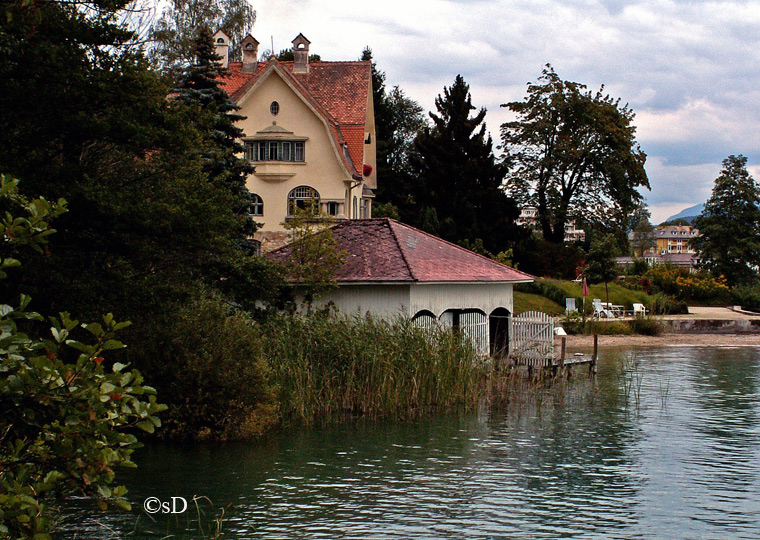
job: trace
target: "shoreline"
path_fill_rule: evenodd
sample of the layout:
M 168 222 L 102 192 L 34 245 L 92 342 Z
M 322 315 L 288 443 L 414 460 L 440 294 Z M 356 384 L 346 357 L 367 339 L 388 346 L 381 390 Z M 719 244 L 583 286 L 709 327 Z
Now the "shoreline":
M 677 334 L 662 334 L 658 336 L 632 335 L 598 335 L 598 344 L 600 348 L 625 346 L 640 347 L 658 346 L 663 347 L 694 346 L 743 347 L 760 347 L 760 334 L 730 334 L 681 333 Z M 575 349 L 579 348 L 586 349 L 593 349 L 593 335 L 567 335 L 566 347 Z

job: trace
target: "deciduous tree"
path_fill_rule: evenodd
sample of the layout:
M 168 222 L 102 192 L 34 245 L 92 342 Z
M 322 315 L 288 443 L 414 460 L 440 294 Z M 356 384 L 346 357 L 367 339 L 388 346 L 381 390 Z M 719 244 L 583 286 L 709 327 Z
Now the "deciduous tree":
M 695 220 L 695 226 L 700 230 L 700 236 L 692 240 L 691 244 L 698 253 L 700 267 L 710 270 L 714 275 L 723 275 L 731 286 L 756 282 L 760 265 L 760 187 L 747 170 L 747 158 L 742 155 L 737 156 L 731 155 L 723 161 L 723 167 L 715 183 L 711 196 L 705 205 L 704 212 Z
M 210 28 L 214 30 L 224 29 L 231 39 L 230 60 L 239 60 L 241 53 L 241 41 L 250 31 L 256 21 L 256 12 L 247 0 L 171 0 L 149 32 L 149 38 L 152 42 L 149 52 L 149 57 L 155 66 L 174 79 L 196 59 L 196 39 L 201 28 Z
M 517 115 L 517 119 L 501 126 L 504 161 L 509 169 L 507 180 L 509 191 L 521 204 L 537 206 L 541 229 L 545 239 L 555 243 L 563 242 L 565 224 L 571 219 L 579 218 L 601 229 L 628 231 L 627 219 L 643 198 L 636 188 L 650 188 L 644 166 L 646 157 L 635 140 L 634 113 L 618 99 L 603 94 L 603 88 L 596 92 L 587 91 L 585 85 L 561 80 L 551 66 L 547 65 L 537 83 L 529 84 L 527 97 L 522 101 L 512 102 L 502 105 Z

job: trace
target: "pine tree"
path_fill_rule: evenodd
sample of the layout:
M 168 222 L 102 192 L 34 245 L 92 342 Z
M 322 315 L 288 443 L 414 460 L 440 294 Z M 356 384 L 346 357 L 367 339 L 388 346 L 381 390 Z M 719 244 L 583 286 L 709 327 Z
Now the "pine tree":
M 501 187 L 506 167 L 496 162 L 492 148 L 492 138 L 487 134 L 484 120 L 487 110 L 481 109 L 473 116 L 469 115 L 475 108 L 472 103 L 469 87 L 459 74 L 450 88 L 444 88 L 444 94 L 437 97 L 435 103 L 438 113 L 429 113 L 434 125 L 420 134 L 415 142 L 419 156 L 412 158 L 420 174 L 414 190 L 414 197 L 420 212 L 417 223 L 422 225 L 422 211 L 427 207 L 435 209 L 441 237 L 460 244 L 466 240 L 473 245 L 479 238 L 487 250 L 494 253 L 507 249 L 517 233 L 514 221 L 518 213 L 514 202 L 507 197 Z
M 194 42 L 195 46 L 196 61 L 184 73 L 176 90 L 175 104 L 191 108 L 194 113 L 194 123 L 199 130 L 207 135 L 208 143 L 201 151 L 204 158 L 204 170 L 212 182 L 221 182 L 229 188 L 235 197 L 235 213 L 241 216 L 245 222 L 241 231 L 241 240 L 253 234 L 257 228 L 247 212 L 251 195 L 245 186 L 247 176 L 253 173 L 254 168 L 248 161 L 240 156 L 245 150 L 240 141 L 244 132 L 234 124 L 246 118 L 234 112 L 240 109 L 230 99 L 227 93 L 221 86 L 221 82 L 228 74 L 215 51 L 211 32 L 208 26 L 200 29 Z
M 700 267 L 711 270 L 715 275 L 723 275 L 731 286 L 757 281 L 760 264 L 760 187 L 746 169 L 747 158 L 741 155 L 737 156 L 732 155 L 723 161 L 723 168 L 715 183 L 711 197 L 705 205 L 702 215 L 695 220 L 695 225 L 702 235 L 690 242 L 698 253 Z

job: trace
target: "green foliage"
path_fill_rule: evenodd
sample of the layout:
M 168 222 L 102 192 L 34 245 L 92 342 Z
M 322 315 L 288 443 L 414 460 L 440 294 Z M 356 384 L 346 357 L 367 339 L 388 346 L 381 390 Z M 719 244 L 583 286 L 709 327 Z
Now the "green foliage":
M 636 317 L 629 323 L 633 332 L 640 335 L 655 336 L 659 336 L 663 331 L 663 327 L 660 322 L 650 316 L 644 316 L 642 317 Z
M 631 241 L 631 247 L 634 257 L 643 257 L 646 251 L 652 248 L 656 247 L 656 239 L 653 225 L 647 220 L 642 220 L 636 224 L 633 230 L 633 238 Z
M 619 272 L 615 259 L 617 252 L 617 242 L 613 234 L 608 234 L 602 239 L 598 239 L 593 241 L 586 259 L 586 266 L 584 270 L 584 274 L 587 278 L 588 282 L 592 284 L 599 283 L 605 283 L 606 301 L 609 302 L 609 294 L 607 284 L 616 278 Z
M 138 443 L 132 432 L 135 427 L 151 433 L 161 424 L 156 414 L 167 407 L 156 402 L 154 389 L 144 384 L 140 373 L 119 362 L 104 362 L 103 354 L 125 347 L 114 335 L 130 323 L 117 323 L 111 313 L 105 316 L 102 323 L 81 324 L 64 312 L 49 319 L 48 333 L 44 331 L 45 319 L 37 313 L 26 310 L 32 298 L 22 294 L 18 306 L 0 304 L 0 473 L 0 537 L 48 538 L 55 524 L 55 502 L 57 497 L 77 493 L 97 498 L 103 510 L 110 504 L 129 510 L 124 486 L 111 487 L 117 466 L 135 466 L 130 457 Z M 6 208 L 3 218 L 3 269 L 19 267 L 19 261 L 6 255 L 22 246 L 43 252 L 49 235 L 55 232 L 47 222 L 66 211 L 65 202 L 51 203 L 43 199 L 30 200 L 18 194 L 16 180 L 0 174 L 0 199 Z
M 514 301 L 513 312 L 515 316 L 529 311 L 537 311 L 553 315 L 559 315 L 564 314 L 565 308 L 561 305 L 541 295 L 530 293 L 514 291 Z
M 662 293 L 656 293 L 645 306 L 648 308 L 651 313 L 664 315 L 671 314 L 688 314 L 688 306 L 686 302 Z
M 388 322 L 373 318 L 313 316 L 273 317 L 263 325 L 265 352 L 276 386 L 284 420 L 310 422 L 317 418 L 346 414 L 372 416 L 411 416 L 430 409 L 443 409 L 459 405 L 473 406 L 477 403 L 478 385 L 482 375 L 474 353 L 468 343 L 449 331 L 431 332 L 417 328 L 408 319 Z
M 531 237 L 519 242 L 514 249 L 514 259 L 518 264 L 520 269 L 532 275 L 544 277 L 551 277 L 561 279 L 574 279 L 577 275 L 578 268 L 584 264 L 585 254 L 580 248 L 562 243 L 554 243 L 538 238 Z
M 400 220 L 400 216 L 399 209 L 391 203 L 389 202 L 387 203 L 377 203 L 373 204 L 372 209 L 373 218 L 381 218 L 386 217 L 391 218 L 396 220 Z
M 723 276 L 715 278 L 710 272 L 702 270 L 697 272 L 692 272 L 688 269 L 665 265 L 659 265 L 649 269 L 643 277 L 651 282 L 655 288 L 665 294 L 670 295 L 682 300 L 696 302 L 725 304 L 729 299 L 729 288 Z
M 747 158 L 741 155 L 735 156 L 731 155 L 723 161 L 723 168 L 720 175 L 715 181 L 711 197 L 705 205 L 702 215 L 695 220 L 695 226 L 700 230 L 701 235 L 691 241 L 692 247 L 698 252 L 700 267 L 709 270 L 715 275 L 723 275 L 730 286 L 757 282 L 760 263 L 760 186 L 747 171 Z
M 481 241 L 485 249 L 492 253 L 506 250 L 521 234 L 514 222 L 519 213 L 513 201 L 507 197 L 501 187 L 506 168 L 495 160 L 492 141 L 484 123 L 486 109 L 481 109 L 473 116 L 469 116 L 474 109 L 468 85 L 461 76 L 457 76 L 452 86 L 447 88 L 435 100 L 437 113 L 429 113 L 434 125 L 421 131 L 416 140 L 417 155 L 411 157 L 411 163 L 419 172 L 412 189 L 417 215 L 412 222 L 428 231 L 454 243 Z M 435 222 L 433 217 L 428 208 L 435 211 Z
M 744 309 L 755 311 L 760 311 L 760 284 L 755 283 L 741 286 L 732 289 L 731 294 L 731 300 L 735 305 L 739 305 Z
M 329 216 L 308 208 L 299 210 L 283 225 L 290 233 L 290 252 L 283 264 L 284 276 L 306 295 L 308 301 L 321 295 L 336 286 L 335 275 L 345 260 L 346 252 L 338 249 L 331 230 L 332 220 Z
M 212 293 L 201 297 L 182 308 L 146 333 L 141 355 L 151 359 L 146 364 L 145 374 L 160 387 L 169 407 L 160 437 L 183 440 L 230 440 L 255 438 L 280 420 L 272 389 L 269 385 L 269 369 L 262 353 L 264 336 L 248 315 L 227 305 L 220 296 Z
M 581 216 L 597 230 L 617 233 L 620 237 L 630 229 L 629 218 L 641 205 L 642 197 L 636 188 L 649 186 L 644 166 L 646 156 L 640 149 L 635 139 L 634 114 L 627 106 L 621 106 L 619 101 L 603 94 L 603 88 L 595 93 L 586 90 L 585 85 L 561 80 L 551 66 L 547 65 L 537 83 L 528 85 L 528 94 L 524 101 L 513 102 L 503 105 L 518 116 L 517 120 L 501 125 L 501 132 L 506 164 L 509 168 L 507 183 L 510 194 L 522 204 L 537 206 L 544 240 L 558 244 L 563 242 L 565 225 L 569 219 Z
M 201 28 L 215 30 L 223 29 L 231 39 L 229 56 L 231 61 L 241 61 L 241 42 L 255 23 L 256 12 L 247 0 L 171 0 L 164 9 L 160 17 L 149 30 L 149 38 L 152 44 L 148 55 L 155 66 L 170 77 L 175 78 L 189 65 L 195 60 L 195 41 Z

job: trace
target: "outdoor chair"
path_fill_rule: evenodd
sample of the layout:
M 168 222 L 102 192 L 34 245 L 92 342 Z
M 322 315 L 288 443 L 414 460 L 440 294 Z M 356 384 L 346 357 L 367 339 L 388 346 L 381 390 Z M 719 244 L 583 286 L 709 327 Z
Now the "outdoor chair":
M 575 298 L 566 298 L 566 315 L 570 315 L 571 312 L 577 312 Z
M 601 302 L 601 299 L 593 299 L 592 303 L 594 310 L 593 317 L 598 318 L 612 318 L 615 316 L 612 310 L 611 310 Z
M 646 315 L 648 311 L 642 303 L 633 303 L 633 315 L 636 316 L 642 316 Z

